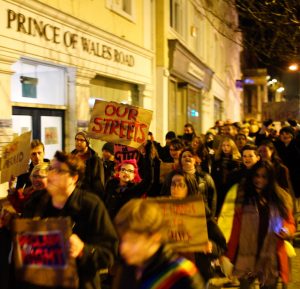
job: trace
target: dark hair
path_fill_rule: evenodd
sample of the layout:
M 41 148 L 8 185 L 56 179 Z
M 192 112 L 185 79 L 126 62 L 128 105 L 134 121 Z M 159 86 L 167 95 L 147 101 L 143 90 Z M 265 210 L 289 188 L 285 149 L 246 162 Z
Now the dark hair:
M 197 195 L 201 195 L 200 192 L 198 183 L 196 177 L 192 174 L 185 173 L 185 172 L 180 169 L 176 170 L 173 170 L 167 177 L 165 181 L 164 188 L 165 188 L 164 195 L 170 196 L 171 194 L 171 186 L 172 180 L 175 175 L 178 175 L 183 176 L 188 189 L 188 196 Z
M 254 153 L 258 156 L 259 154 L 257 148 L 257 146 L 255 145 L 250 144 L 246 144 L 242 149 L 241 151 L 241 155 L 243 155 L 243 152 L 247 150 L 251 150 L 255 152 Z
M 273 162 L 273 161 L 282 163 L 282 161 L 279 156 L 275 146 L 273 142 L 269 140 L 266 140 L 262 141 L 258 148 L 262 146 L 266 146 L 267 147 L 272 151 L 271 161 Z
M 165 139 L 170 139 L 171 140 L 176 138 L 176 133 L 173 131 L 168 131 L 165 137 Z
M 65 163 L 70 171 L 70 175 L 73 176 L 79 175 L 78 176 L 79 181 L 84 175 L 85 171 L 85 164 L 82 159 L 78 156 L 70 153 L 68 153 L 61 151 L 56 151 L 54 158 L 58 161 L 62 163 Z
M 169 146 L 173 145 L 171 146 L 173 146 L 175 150 L 180 150 L 184 148 L 184 144 L 183 143 L 179 138 L 174 138 L 176 139 L 173 139 L 170 141 Z
M 30 145 L 31 149 L 33 149 L 39 146 L 42 146 L 43 150 L 44 151 L 45 151 L 44 144 L 38 139 L 34 139 L 32 140 Z
M 256 174 L 259 169 L 265 168 L 267 174 L 268 182 L 265 188 L 262 193 L 267 200 L 269 204 L 273 205 L 273 206 L 277 207 L 282 217 L 287 217 L 289 212 L 293 209 L 293 206 L 291 196 L 283 189 L 278 185 L 276 180 L 274 168 L 270 161 L 264 161 L 260 160 L 250 170 L 250 176 L 245 180 L 244 187 L 244 193 L 245 191 L 244 200 L 244 204 L 250 203 L 256 198 L 257 200 L 258 195 L 255 189 L 253 181 Z
M 294 139 L 294 133 L 295 133 L 293 128 L 290 126 L 284 126 L 286 127 L 282 127 L 279 132 L 279 134 L 285 133 L 290 134 L 291 134 Z
M 182 162 L 181 164 L 183 153 L 188 152 L 190 152 L 192 155 L 196 160 L 196 163 L 198 159 L 199 160 L 200 158 L 197 153 L 198 152 L 196 152 L 191 148 L 193 147 L 185 147 L 181 152 L 179 156 L 179 164 L 181 168 L 182 166 Z

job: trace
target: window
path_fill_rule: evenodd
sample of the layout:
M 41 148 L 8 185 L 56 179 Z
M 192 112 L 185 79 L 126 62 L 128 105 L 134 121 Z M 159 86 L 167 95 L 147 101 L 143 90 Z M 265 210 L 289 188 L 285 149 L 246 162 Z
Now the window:
M 19 102 L 39 104 L 58 105 L 66 105 L 66 92 L 67 80 L 66 71 L 64 67 L 54 65 L 27 59 L 21 59 L 12 65 L 13 69 L 15 72 L 11 79 L 11 100 L 15 102 Z
M 223 119 L 222 116 L 224 110 L 223 106 L 223 102 L 219 99 L 215 97 L 214 98 L 214 122 L 218 121 L 216 120 L 221 120 Z
M 182 5 L 181 0 L 170 0 L 170 25 L 174 30 L 180 34 L 184 33 L 183 32 L 183 9 Z
M 132 21 L 135 21 L 136 16 L 135 13 L 135 0 L 107 0 L 106 3 L 106 7 L 111 10 L 120 15 Z

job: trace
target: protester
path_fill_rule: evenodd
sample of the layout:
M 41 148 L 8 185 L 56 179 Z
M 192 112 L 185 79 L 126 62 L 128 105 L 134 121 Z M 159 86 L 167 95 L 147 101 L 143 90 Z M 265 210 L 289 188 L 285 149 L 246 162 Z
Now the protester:
M 103 185 L 101 181 L 101 163 L 100 159 L 98 155 L 89 145 L 89 138 L 86 131 L 81 131 L 76 134 L 75 139 L 75 145 L 76 147 L 71 153 L 78 156 L 84 161 L 85 165 L 85 171 L 84 176 L 77 185 L 82 189 L 92 192 L 97 195 L 102 199 L 104 195 L 104 189 Z
M 205 251 L 201 252 L 197 252 L 192 255 L 186 253 L 184 255 L 195 263 L 200 273 L 206 282 L 208 282 L 210 278 L 214 277 L 216 272 L 215 269 L 218 258 L 225 252 L 226 248 L 226 241 L 221 231 L 215 221 L 209 209 L 205 203 L 206 211 L 206 219 L 208 236 L 209 240 Z M 202 196 L 195 176 L 184 172 L 180 170 L 175 170 L 170 174 L 171 181 L 167 191 L 167 195 L 177 199 L 182 199 L 187 198 L 193 196 Z
M 107 142 L 103 145 L 102 150 L 102 154 L 103 174 L 100 176 L 102 176 L 101 181 L 104 187 L 105 187 L 106 184 L 108 180 L 112 178 L 114 174 L 114 169 L 116 164 L 114 158 L 114 144 L 109 142 Z
M 211 159 L 209 155 L 209 152 L 202 138 L 203 137 L 196 136 L 192 138 L 191 146 L 193 150 L 199 157 L 202 160 L 201 165 L 202 170 L 208 173 L 209 173 L 212 163 L 211 164 Z
M 114 177 L 110 180 L 108 182 L 105 188 L 105 195 L 104 199 L 105 205 L 112 220 L 114 218 L 123 205 L 133 198 L 139 198 L 146 194 L 150 188 L 152 181 L 153 176 L 152 173 L 150 155 L 151 143 L 150 141 L 146 147 L 147 153 L 146 151 L 145 156 L 141 155 L 140 157 L 141 169 L 148 172 L 142 180 L 139 174 L 139 168 L 135 159 L 125 160 L 119 164 L 116 168 L 116 172 Z
M 160 207 L 156 204 L 143 199 L 134 199 L 124 205 L 117 215 L 114 222 L 120 239 L 120 254 L 126 264 L 119 266 L 112 288 L 115 289 L 153 289 L 157 288 L 164 289 L 204 289 L 205 285 L 193 263 L 183 257 L 178 256 L 172 252 L 165 246 L 162 231 L 165 225 Z
M 24 189 L 22 188 L 17 189 L 13 188 L 11 182 L 9 182 L 9 186 L 8 195 L 7 197 L 9 201 L 17 213 L 22 213 L 24 205 L 35 192 L 45 189 L 47 185 L 47 177 L 48 173 L 49 163 L 42 163 L 35 165 L 32 170 L 30 176 L 30 180 L 32 184 L 31 186 Z
M 181 136 L 180 137 L 185 146 L 190 146 L 193 138 L 194 136 L 195 138 L 196 134 L 194 126 L 190 123 L 186 123 L 184 126 L 184 134 Z
M 30 198 L 23 210 L 22 217 L 29 218 L 36 218 L 65 217 L 69 216 L 73 222 L 72 233 L 69 239 L 69 253 L 71 257 L 76 258 L 77 268 L 79 279 L 79 289 L 100 288 L 99 269 L 110 267 L 113 263 L 114 257 L 117 253 L 117 236 L 108 214 L 101 200 L 92 193 L 85 191 L 77 187 L 77 183 L 84 174 L 84 164 L 78 156 L 57 151 L 54 156 L 49 168 L 47 189 L 37 198 Z M 31 284 L 17 283 L 15 288 L 43 288 Z
M 236 145 L 233 140 L 229 137 L 224 137 L 221 141 L 218 149 L 215 154 L 215 158 L 212 164 L 212 168 L 211 175 L 214 181 L 216 187 L 217 193 L 217 201 L 216 216 L 218 216 L 222 207 L 226 194 L 229 188 L 229 177 L 232 172 L 240 168 L 241 160 L 241 156 Z
M 176 138 L 176 133 L 173 131 L 168 131 L 166 135 L 165 136 L 165 142 L 166 142 L 165 146 L 161 147 L 161 146 L 156 150 L 158 150 L 159 158 L 162 160 L 160 161 L 166 162 L 168 163 L 173 161 L 173 159 L 170 154 L 169 147 L 171 141 Z
M 35 139 L 31 141 L 30 148 L 30 162 L 28 172 L 25 173 L 18 176 L 16 185 L 15 189 L 20 189 L 20 188 L 24 189 L 31 186 L 32 184 L 30 179 L 30 175 L 34 166 L 39 164 L 43 162 L 49 162 L 49 160 L 48 159 L 44 159 L 45 151 L 44 145 L 40 140 L 36 139 Z M 14 177 L 13 176 L 10 180 L 12 184 L 14 181 Z
M 233 222 L 232 230 L 228 244 L 228 249 L 227 256 L 234 265 L 233 274 L 239 278 L 241 289 L 251 288 L 253 282 L 257 278 L 260 284 L 260 288 L 276 289 L 279 276 L 285 285 L 289 280 L 289 264 L 287 255 L 284 244 L 284 240 L 289 240 L 293 235 L 295 231 L 295 225 L 292 213 L 293 207 L 292 200 L 289 194 L 277 185 L 272 164 L 267 161 L 260 161 L 252 167 L 251 172 L 244 185 L 239 189 L 235 204 L 235 211 L 233 220 L 227 220 L 227 222 Z

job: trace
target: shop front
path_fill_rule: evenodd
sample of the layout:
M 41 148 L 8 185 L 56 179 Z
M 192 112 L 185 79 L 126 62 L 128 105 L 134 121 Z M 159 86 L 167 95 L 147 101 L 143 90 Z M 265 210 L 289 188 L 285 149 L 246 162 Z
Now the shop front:
M 169 70 L 170 74 L 169 81 L 169 130 L 174 130 L 179 134 L 183 132 L 184 123 L 192 123 L 199 135 L 202 132 L 203 122 L 204 121 L 202 113 L 205 108 L 206 103 L 207 93 L 210 90 L 213 71 L 203 63 L 177 40 L 169 40 Z
M 64 149 L 70 152 L 74 147 L 74 136 L 77 130 L 87 128 L 93 103 L 97 99 L 128 103 L 152 109 L 153 81 L 153 52 L 120 38 L 44 4 L 37 1 L 5 0 L 0 0 L 0 95 L 1 99 L 0 112 L 0 147 L 10 142 L 13 136 L 29 130 L 32 130 L 32 137 L 41 139 L 46 144 L 46 156 L 51 158 L 56 149 Z

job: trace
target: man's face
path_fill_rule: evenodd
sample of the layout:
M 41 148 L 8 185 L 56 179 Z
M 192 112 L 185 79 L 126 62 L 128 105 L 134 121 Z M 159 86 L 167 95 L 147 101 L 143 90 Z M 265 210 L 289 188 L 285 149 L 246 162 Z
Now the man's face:
M 87 151 L 88 147 L 88 145 L 85 139 L 82 135 L 81 136 L 80 134 L 75 137 L 75 145 L 76 149 L 78 152 L 82 152 L 83 153 Z
M 255 164 L 259 161 L 260 157 L 258 154 L 257 156 L 254 150 L 244 150 L 242 155 L 242 159 L 243 163 L 246 167 L 248 169 L 249 169 Z
M 289 145 L 293 138 L 292 134 L 286 132 L 282 132 L 280 135 L 280 139 L 286 146 Z
M 43 146 L 38 146 L 36 147 L 31 149 L 30 154 L 30 158 L 32 162 L 32 163 L 34 166 L 43 162 L 44 157 L 44 153 Z
M 174 160 L 178 160 L 181 152 L 182 150 L 183 149 L 177 150 L 175 149 L 173 145 L 170 145 L 169 150 L 171 156 Z

